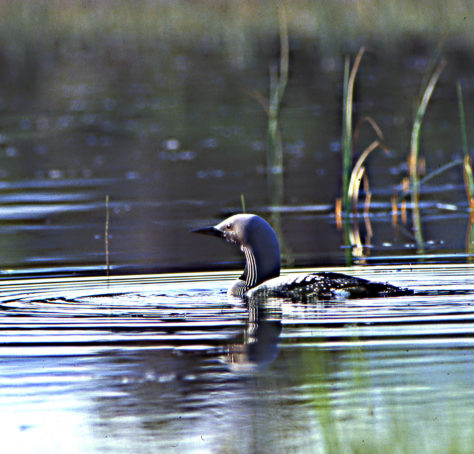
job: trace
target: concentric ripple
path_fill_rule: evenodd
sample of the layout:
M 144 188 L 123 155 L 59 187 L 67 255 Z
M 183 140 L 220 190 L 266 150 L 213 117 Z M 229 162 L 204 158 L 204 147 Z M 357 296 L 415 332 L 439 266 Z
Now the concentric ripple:
M 377 447 L 403 443 L 406 452 L 468 452 L 474 441 L 474 266 L 375 267 L 350 269 L 351 274 L 415 289 L 415 295 L 403 297 L 329 301 L 307 304 L 274 299 L 258 304 L 227 297 L 226 290 L 235 273 L 186 274 L 3 281 L 0 291 L 0 424 L 4 431 L 4 443 L 27 445 L 48 452 L 59 452 L 64 445 L 74 445 L 78 452 L 130 452 L 130 447 L 141 452 L 322 452 L 332 442 L 345 451 L 363 451 L 367 439 Z

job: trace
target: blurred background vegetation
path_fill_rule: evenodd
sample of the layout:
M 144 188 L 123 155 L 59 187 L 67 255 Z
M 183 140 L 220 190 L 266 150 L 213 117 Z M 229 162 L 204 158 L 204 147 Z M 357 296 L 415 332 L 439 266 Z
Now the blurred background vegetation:
M 19 58 L 34 51 L 43 55 L 80 50 L 92 51 L 102 54 L 111 50 L 147 46 L 167 47 L 171 52 L 184 47 L 218 51 L 232 59 L 237 64 L 251 64 L 252 59 L 259 56 L 259 40 L 274 36 L 278 31 L 278 18 L 275 5 L 282 5 L 287 13 L 289 35 L 294 39 L 310 39 L 324 52 L 354 52 L 361 44 L 385 48 L 400 45 L 408 40 L 435 41 L 442 38 L 450 45 L 472 46 L 474 38 L 473 4 L 468 0 L 355 0 L 280 0 L 262 0 L 258 1 L 242 0 L 177 0 L 173 1 L 161 0 L 1 0 L 0 5 L 0 45 L 4 57 Z

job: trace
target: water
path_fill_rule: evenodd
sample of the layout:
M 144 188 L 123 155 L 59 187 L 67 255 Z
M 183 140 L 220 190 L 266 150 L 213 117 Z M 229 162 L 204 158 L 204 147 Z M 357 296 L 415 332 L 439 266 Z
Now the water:
M 175 2 L 177 10 L 164 8 L 170 2 L 120 3 L 76 9 L 73 2 L 37 6 L 25 1 L 22 8 L 3 8 L 0 99 L 0 429 L 2 444 L 20 452 L 270 452 L 473 452 L 473 267 L 465 264 L 474 254 L 472 221 L 463 183 L 456 83 L 462 83 L 468 133 L 472 114 L 474 88 L 472 51 L 463 6 L 449 10 L 451 28 L 444 28 L 444 4 L 428 13 L 405 7 L 393 15 L 389 5 L 384 17 L 398 17 L 376 28 L 366 6 L 354 12 L 334 1 L 314 8 L 310 14 L 290 14 L 290 74 L 279 121 L 284 152 L 283 187 L 277 201 L 266 169 L 267 115 L 257 100 L 269 96 L 269 67 L 278 62 L 277 13 L 254 14 L 250 4 L 219 8 L 228 22 L 217 21 L 208 6 L 198 14 Z M 281 241 L 284 264 L 289 267 L 342 266 L 350 260 L 369 267 L 350 269 L 356 274 L 425 291 L 425 296 L 323 303 L 309 306 L 273 300 L 258 308 L 227 298 L 225 291 L 235 270 L 243 268 L 241 252 L 212 238 L 191 236 L 189 230 L 214 223 L 241 209 L 242 194 L 248 211 L 259 213 L 273 224 Z M 340 194 L 343 55 L 355 56 L 360 43 L 368 47 L 357 76 L 354 103 L 354 126 L 367 115 L 380 125 L 389 154 L 375 150 L 366 162 L 372 196 L 370 215 L 352 219 L 349 233 L 338 229 L 334 213 L 335 200 Z M 429 173 L 449 163 L 457 164 L 421 186 L 420 210 L 424 242 L 417 245 L 412 231 L 410 206 L 404 223 L 400 197 L 395 218 L 391 199 L 405 176 L 414 106 L 431 59 L 439 43 L 448 63 L 435 89 L 423 123 L 421 149 Z M 357 157 L 376 137 L 364 122 L 354 148 Z M 111 278 L 106 280 L 106 235 L 108 240 Z M 319 19 L 311 25 L 300 27 L 300 17 Z M 394 32 L 400 23 L 411 33 Z
M 389 446 L 397 452 L 472 452 L 474 412 L 474 344 L 473 267 L 464 265 L 436 266 L 352 268 L 352 274 L 411 287 L 425 295 L 366 300 L 330 301 L 308 305 L 273 299 L 258 307 L 226 296 L 225 291 L 235 273 L 122 276 L 107 279 L 75 278 L 5 281 L 0 294 L 1 305 L 0 422 L 3 444 L 21 446 L 21 452 L 163 452 L 345 452 L 351 449 L 379 452 Z
M 266 173 L 267 115 L 253 95 L 257 92 L 265 99 L 269 85 L 269 66 L 277 61 L 278 40 L 254 36 L 249 54 L 259 58 L 235 61 L 217 43 L 203 50 L 193 42 L 176 47 L 176 42 L 147 42 L 131 48 L 115 43 L 112 50 L 96 46 L 80 51 L 71 43 L 64 43 L 63 52 L 44 55 L 40 48 L 17 58 L 9 54 L 0 71 L 4 81 L 0 88 L 0 272 L 8 278 L 22 275 L 95 274 L 104 272 L 106 199 L 109 195 L 109 232 L 110 262 L 115 273 L 145 273 L 236 268 L 240 258 L 228 248 L 189 236 L 189 230 L 215 221 L 241 209 L 242 194 L 248 211 L 255 211 L 271 220 L 272 213 L 281 213 L 281 230 L 286 263 L 298 266 L 339 266 L 345 264 L 344 236 L 335 226 L 334 203 L 341 186 L 341 104 L 344 57 L 339 53 L 323 53 L 311 39 L 292 39 L 290 76 L 281 111 L 281 134 L 284 151 L 283 197 L 271 206 Z M 362 241 L 370 246 L 363 255 L 380 263 L 411 262 L 418 253 L 409 221 L 393 226 L 391 199 L 406 174 L 413 107 L 436 44 L 419 47 L 419 42 L 407 40 L 405 48 L 388 49 L 375 47 L 365 54 L 357 81 L 354 108 L 355 125 L 367 115 L 379 124 L 390 152 L 374 151 L 366 162 L 373 197 L 370 212 L 374 235 L 368 239 L 362 223 Z M 455 84 L 458 79 L 463 85 L 468 132 L 473 102 L 472 52 L 461 44 L 443 50 L 448 63 L 434 92 L 423 126 L 421 154 L 425 156 L 428 173 L 462 158 Z M 469 209 L 463 185 L 462 167 L 458 164 L 421 187 L 421 210 L 425 252 L 454 261 L 467 257 L 466 238 L 470 238 Z M 363 122 L 355 149 L 356 157 L 376 138 L 368 124 Z

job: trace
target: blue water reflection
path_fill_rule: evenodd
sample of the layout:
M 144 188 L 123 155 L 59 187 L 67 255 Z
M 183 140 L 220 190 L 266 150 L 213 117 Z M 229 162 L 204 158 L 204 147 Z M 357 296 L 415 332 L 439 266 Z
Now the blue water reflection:
M 468 452 L 473 441 L 474 395 L 473 269 L 469 266 L 419 267 L 397 269 L 388 267 L 352 270 L 358 275 L 411 287 L 420 292 L 414 296 L 300 304 L 278 299 L 255 304 L 227 298 L 225 291 L 234 273 L 116 277 L 109 280 L 90 278 L 9 281 L 1 288 L 1 382 L 0 413 L 4 443 L 22 443 L 26 450 L 53 452 L 72 445 L 79 452 L 110 450 L 117 452 L 210 452 L 221 451 L 244 452 L 330 452 L 334 449 L 363 449 L 369 439 L 375 450 L 390 444 L 410 452 L 440 452 L 455 443 L 458 452 Z

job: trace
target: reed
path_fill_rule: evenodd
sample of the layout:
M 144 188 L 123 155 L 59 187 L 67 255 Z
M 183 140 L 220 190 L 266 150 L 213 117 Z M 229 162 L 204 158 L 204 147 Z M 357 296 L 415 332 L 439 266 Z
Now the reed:
M 364 116 L 354 130 L 352 144 L 354 147 L 359 135 L 359 131 L 362 124 L 367 123 L 371 126 L 377 137 L 370 145 L 365 148 L 352 168 L 349 182 L 347 190 L 347 197 L 352 206 L 352 211 L 355 215 L 357 211 L 357 203 L 359 196 L 359 191 L 362 180 L 364 177 L 366 180 L 366 185 L 368 188 L 368 179 L 364 164 L 368 157 L 375 149 L 379 148 L 388 153 L 388 147 L 385 146 L 383 142 L 384 137 L 380 128 L 373 118 L 366 116 Z M 369 192 L 366 192 L 366 200 L 363 211 L 368 212 L 370 201 L 370 196 Z
M 284 167 L 283 154 L 283 149 L 279 125 L 279 120 L 281 105 L 288 81 L 289 61 L 289 45 L 287 24 L 285 11 L 280 3 L 278 9 L 280 45 L 280 57 L 278 69 L 274 64 L 270 68 L 270 93 L 268 107 L 268 136 L 267 159 L 267 171 L 270 195 L 272 199 L 272 204 L 281 203 L 283 196 L 283 171 Z
M 462 86 L 459 80 L 457 82 L 457 89 L 458 105 L 460 122 L 461 140 L 464 157 L 463 162 L 463 171 L 465 187 L 469 203 L 471 213 L 474 213 L 474 182 L 471 157 L 470 158 L 467 136 L 467 132 L 463 99 Z
M 351 231 L 350 221 L 351 205 L 351 199 L 349 191 L 350 180 L 353 155 L 353 137 L 352 133 L 353 113 L 353 97 L 355 80 L 365 48 L 362 46 L 357 54 L 351 69 L 349 56 L 345 58 L 343 86 L 343 105 L 342 128 L 342 135 L 341 139 L 342 147 L 342 190 L 341 201 L 336 201 L 335 211 L 337 224 L 343 226 L 346 262 L 347 265 L 352 265 L 353 261 Z
M 348 265 L 353 264 L 353 256 L 363 257 L 364 251 L 357 222 L 357 211 L 360 188 L 363 181 L 365 189 L 364 215 L 368 243 L 373 233 L 369 216 L 371 197 L 368 178 L 364 164 L 371 153 L 378 148 L 388 152 L 388 148 L 383 143 L 383 134 L 380 128 L 373 118 L 369 116 L 362 117 L 353 131 L 353 101 L 354 87 L 357 73 L 366 48 L 361 47 L 351 69 L 349 58 L 345 59 L 343 90 L 343 103 L 342 146 L 342 194 L 341 199 L 336 200 L 335 212 L 337 228 L 343 227 L 344 233 L 344 240 L 346 247 L 346 261 Z M 353 154 L 359 135 L 360 128 L 364 124 L 368 124 L 375 133 L 376 137 L 362 152 L 353 166 Z M 353 215 L 353 225 L 351 225 L 351 211 Z
M 461 143 L 464 156 L 463 163 L 463 174 L 466 193 L 469 203 L 470 213 L 466 236 L 466 252 L 468 257 L 468 261 L 472 262 L 474 255 L 474 181 L 471 158 L 469 152 L 465 114 L 463 99 L 462 86 L 459 80 L 457 82 L 457 92 L 459 116 L 460 120 Z
M 353 139 L 352 134 L 353 112 L 353 97 L 355 81 L 356 77 L 365 48 L 361 47 L 355 59 L 353 67 L 350 70 L 350 61 L 347 56 L 345 60 L 344 71 L 343 96 L 343 113 L 342 136 L 342 207 L 345 216 L 349 217 L 351 209 L 349 190 L 349 186 L 353 156 Z
M 280 42 L 280 57 L 278 65 L 274 64 L 270 65 L 270 84 L 269 97 L 267 100 L 262 94 L 255 90 L 248 90 L 247 93 L 255 99 L 263 108 L 267 115 L 268 120 L 267 129 L 267 140 L 266 157 L 267 179 L 268 191 L 271 205 L 276 205 L 282 203 L 283 195 L 283 174 L 284 166 L 283 149 L 279 125 L 279 120 L 282 102 L 288 81 L 289 63 L 289 47 L 288 28 L 286 14 L 281 3 L 278 3 L 279 32 Z
M 266 159 L 267 179 L 267 184 L 270 206 L 275 207 L 283 203 L 284 193 L 284 165 L 283 148 L 280 131 L 279 121 L 282 102 L 288 81 L 289 65 L 289 44 L 287 16 L 282 2 L 277 0 L 278 10 L 280 48 L 280 54 L 279 65 L 270 65 L 270 87 L 268 100 L 257 91 L 248 91 L 250 95 L 256 99 L 266 112 L 268 118 Z M 288 266 L 293 264 L 294 260 L 282 234 L 280 210 L 271 210 L 271 222 L 279 240 L 283 263 Z
M 470 214 L 466 233 L 465 242 L 465 246 L 467 257 L 467 261 L 471 263 L 473 262 L 474 258 L 474 214 L 471 210 Z
M 422 95 L 417 106 L 413 123 L 410 142 L 409 168 L 410 188 L 410 192 L 412 209 L 413 229 L 419 253 L 424 251 L 424 243 L 421 225 L 421 220 L 419 208 L 419 192 L 420 188 L 419 167 L 419 159 L 420 139 L 421 129 L 425 113 L 435 87 L 440 76 L 446 64 L 443 59 L 435 65 L 422 92 Z
M 246 213 L 246 209 L 245 198 L 244 194 L 242 193 L 240 196 L 241 201 L 242 213 Z
M 342 129 L 342 191 L 341 202 L 339 205 L 341 220 L 342 224 L 342 213 L 348 214 L 349 210 L 348 199 L 348 191 L 350 168 L 352 164 L 352 99 L 349 107 L 349 92 L 348 87 L 349 85 L 350 59 L 346 56 L 344 64 L 343 93 L 343 106 Z
M 105 239 L 105 247 L 106 269 L 106 276 L 109 277 L 110 273 L 110 264 L 109 243 L 109 218 L 110 220 L 109 211 L 109 195 L 107 194 L 105 199 L 106 209 L 105 231 L 104 233 Z

